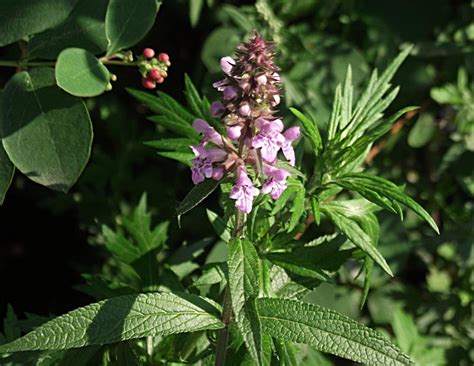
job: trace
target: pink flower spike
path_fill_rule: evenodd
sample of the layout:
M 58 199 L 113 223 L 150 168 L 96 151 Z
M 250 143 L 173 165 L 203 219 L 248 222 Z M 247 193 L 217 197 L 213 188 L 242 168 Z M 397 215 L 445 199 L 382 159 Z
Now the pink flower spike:
M 227 135 L 231 140 L 236 141 L 240 138 L 241 134 L 242 127 L 239 125 L 234 125 L 236 126 L 229 127 L 227 130 Z
M 247 214 L 251 212 L 253 202 L 253 198 L 259 194 L 259 190 L 253 186 L 252 181 L 248 177 L 244 169 L 245 168 L 240 167 L 237 173 L 238 177 L 230 193 L 229 197 L 236 200 L 235 206 L 242 212 Z
M 215 144 L 215 145 L 222 146 L 223 144 L 222 140 L 222 136 L 212 127 L 204 120 L 200 119 L 196 119 L 193 123 L 193 128 L 198 132 L 203 134 L 203 141 L 204 143 L 209 142 L 211 142 Z
M 286 180 L 290 174 L 290 173 L 285 170 L 276 168 L 264 163 L 263 169 L 265 174 L 269 178 L 262 187 L 261 192 L 266 194 L 270 193 L 270 196 L 275 200 L 279 198 L 283 192 L 287 189 L 287 184 Z
M 230 100 L 234 99 L 237 95 L 237 88 L 236 88 L 232 86 L 227 86 L 223 91 L 223 96 L 225 100 Z
M 219 117 L 225 112 L 225 108 L 223 104 L 220 102 L 216 101 L 211 104 L 210 111 L 212 116 L 215 117 Z
M 220 64 L 222 72 L 230 77 L 231 73 L 232 69 L 235 64 L 235 60 L 228 56 L 220 59 Z
M 286 130 L 283 134 L 285 138 L 285 140 L 281 146 L 284 155 L 291 165 L 294 166 L 295 164 L 295 154 L 294 150 L 292 146 L 293 141 L 300 137 L 300 129 L 297 125 L 296 127 L 292 127 Z

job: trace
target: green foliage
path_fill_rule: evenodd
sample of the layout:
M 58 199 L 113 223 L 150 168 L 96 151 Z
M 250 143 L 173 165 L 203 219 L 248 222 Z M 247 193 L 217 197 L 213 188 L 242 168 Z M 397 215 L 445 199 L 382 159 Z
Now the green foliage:
M 309 344 L 322 351 L 332 353 L 356 361 L 363 362 L 369 365 L 407 365 L 413 363 L 410 359 L 384 337 L 378 333 L 334 311 L 294 300 L 261 298 L 256 302 L 263 329 L 275 338 L 282 338 L 293 342 Z
M 180 295 L 168 293 L 151 293 L 138 295 L 121 296 L 106 300 L 80 308 L 46 323 L 25 336 L 5 345 L 0 346 L 0 353 L 37 350 L 51 350 L 81 347 L 88 345 L 105 344 L 148 336 L 164 335 L 196 331 L 206 329 L 218 329 L 223 325 L 216 316 L 209 313 L 216 310 L 205 299 L 191 295 Z
M 13 165 L 9 159 L 2 145 L 0 148 L 0 204 L 3 204 L 4 199 L 7 192 L 12 181 L 15 169 Z
M 75 48 L 67 48 L 60 53 L 58 57 L 55 69 L 55 73 L 57 85 L 69 93 L 76 96 L 83 97 L 89 97 L 96 96 L 103 93 L 106 89 L 107 85 L 110 81 L 110 75 L 106 67 L 92 54 L 85 49 Z
M 38 33 L 55 26 L 62 22 L 70 13 L 78 0 L 40 0 L 35 2 L 33 7 L 30 1 L 26 0 L 5 0 L 0 5 L 0 46 L 4 46 L 19 40 L 25 37 Z M 21 8 L 21 16 L 16 12 Z
M 82 101 L 65 93 L 55 86 L 54 71 L 48 68 L 40 68 L 25 72 L 17 73 L 6 85 L 2 95 L 2 105 L 9 108 L 2 107 L 1 130 L 5 151 L 15 167 L 29 178 L 34 181 L 55 190 L 67 191 L 75 182 L 83 170 L 89 158 L 92 140 L 92 127 L 88 112 Z
M 139 3 L 133 0 L 110 0 L 109 3 L 105 20 L 105 29 L 108 42 L 107 50 L 107 54 L 112 54 L 123 49 L 131 46 L 140 41 L 151 28 L 155 22 L 155 18 L 161 4 L 155 0 L 144 0 Z
M 105 18 L 108 0 L 78 0 L 76 5 L 70 14 L 62 23 L 55 27 L 34 35 L 28 43 L 28 54 L 32 57 L 39 57 L 47 59 L 56 59 L 63 49 L 74 47 L 85 49 L 94 54 L 104 52 L 107 48 L 107 40 L 105 34 Z

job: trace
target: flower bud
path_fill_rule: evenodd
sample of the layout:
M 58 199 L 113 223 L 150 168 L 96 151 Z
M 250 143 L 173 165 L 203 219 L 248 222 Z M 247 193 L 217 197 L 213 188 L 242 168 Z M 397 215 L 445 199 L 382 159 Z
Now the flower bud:
M 261 75 L 259 75 L 256 79 L 256 80 L 259 85 L 263 85 L 267 84 L 267 77 L 263 74 Z
M 110 74 L 110 80 L 114 82 L 117 81 L 117 76 L 114 74 Z
M 223 92 L 223 96 L 225 100 L 229 100 L 234 99 L 237 95 L 237 90 L 235 87 L 231 86 L 227 86 L 224 90 Z
M 142 78 L 142 86 L 148 89 L 154 89 L 156 86 L 156 84 L 154 80 L 147 78 Z
M 235 65 L 235 61 L 230 57 L 229 56 L 221 58 L 220 63 L 221 69 L 225 75 L 230 75 L 231 72 L 234 65 Z
M 229 127 L 227 130 L 227 136 L 232 140 L 237 140 L 240 138 L 241 134 L 242 127 L 239 125 L 234 125 L 236 126 Z
M 212 116 L 214 117 L 218 117 L 222 115 L 224 113 L 225 109 L 224 105 L 222 103 L 218 102 L 214 102 L 211 104 L 210 111 Z
M 146 59 L 150 59 L 154 57 L 155 53 L 155 51 L 151 48 L 145 48 L 143 51 L 143 55 Z
M 249 116 L 251 111 L 250 106 L 248 102 L 244 102 L 240 105 L 239 110 L 239 112 L 241 116 L 245 117 Z
M 169 55 L 166 53 L 161 53 L 158 55 L 158 59 L 161 61 L 166 63 L 169 62 Z
M 159 69 L 153 68 L 155 69 L 151 69 L 148 73 L 148 77 L 153 80 L 157 81 L 163 78 L 161 73 Z

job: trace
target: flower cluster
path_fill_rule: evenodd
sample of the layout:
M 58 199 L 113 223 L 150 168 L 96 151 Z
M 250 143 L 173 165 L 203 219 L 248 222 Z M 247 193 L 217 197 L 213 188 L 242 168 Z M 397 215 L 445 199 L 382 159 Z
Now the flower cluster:
M 295 156 L 292 144 L 300 135 L 299 127 L 293 127 L 284 131 L 283 121 L 275 115 L 277 106 L 280 102 L 280 82 L 279 70 L 274 61 L 274 53 L 270 44 L 256 33 L 248 42 L 237 47 L 235 58 L 223 57 L 220 62 L 225 78 L 212 84 L 222 94 L 222 100 L 211 104 L 211 114 L 221 120 L 226 128 L 226 137 L 220 134 L 204 120 L 198 119 L 194 121 L 193 126 L 202 136 L 202 144 L 191 147 L 195 157 L 191 170 L 193 183 L 197 184 L 208 178 L 219 180 L 227 173 L 235 172 L 235 183 L 230 194 L 230 198 L 236 200 L 236 206 L 243 214 L 251 211 L 254 198 L 260 194 L 269 194 L 274 199 L 278 199 L 287 186 L 288 171 L 276 167 L 280 150 L 291 165 L 295 165 Z M 259 190 L 255 185 L 261 186 Z M 253 181 L 249 175 L 254 177 Z
M 150 48 L 145 48 L 142 55 L 139 60 L 140 72 L 142 76 L 142 84 L 144 88 L 150 89 L 154 89 L 157 83 L 160 84 L 164 82 L 164 80 L 167 76 L 167 72 L 168 68 L 171 64 L 170 59 L 168 54 L 164 53 L 159 53 L 157 58 L 155 56 L 155 51 Z

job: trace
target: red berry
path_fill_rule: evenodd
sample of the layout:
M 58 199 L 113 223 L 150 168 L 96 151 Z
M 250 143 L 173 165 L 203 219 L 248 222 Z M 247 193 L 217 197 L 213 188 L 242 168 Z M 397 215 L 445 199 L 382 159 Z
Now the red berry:
M 158 56 L 159 60 L 163 62 L 168 62 L 169 60 L 169 55 L 166 53 L 160 53 Z
M 153 89 L 157 86 L 156 85 L 155 81 L 148 78 L 142 78 L 142 83 L 143 87 L 147 88 L 148 89 Z
M 156 79 L 156 82 L 160 84 L 164 82 L 164 79 L 161 75 L 160 78 Z
M 159 79 L 162 79 L 162 75 L 160 71 L 161 70 L 155 69 L 151 69 L 148 73 L 148 77 L 153 80 L 158 82 Z
M 151 48 L 145 48 L 143 51 L 143 56 L 148 59 L 150 59 L 154 57 L 155 53 L 155 51 Z

